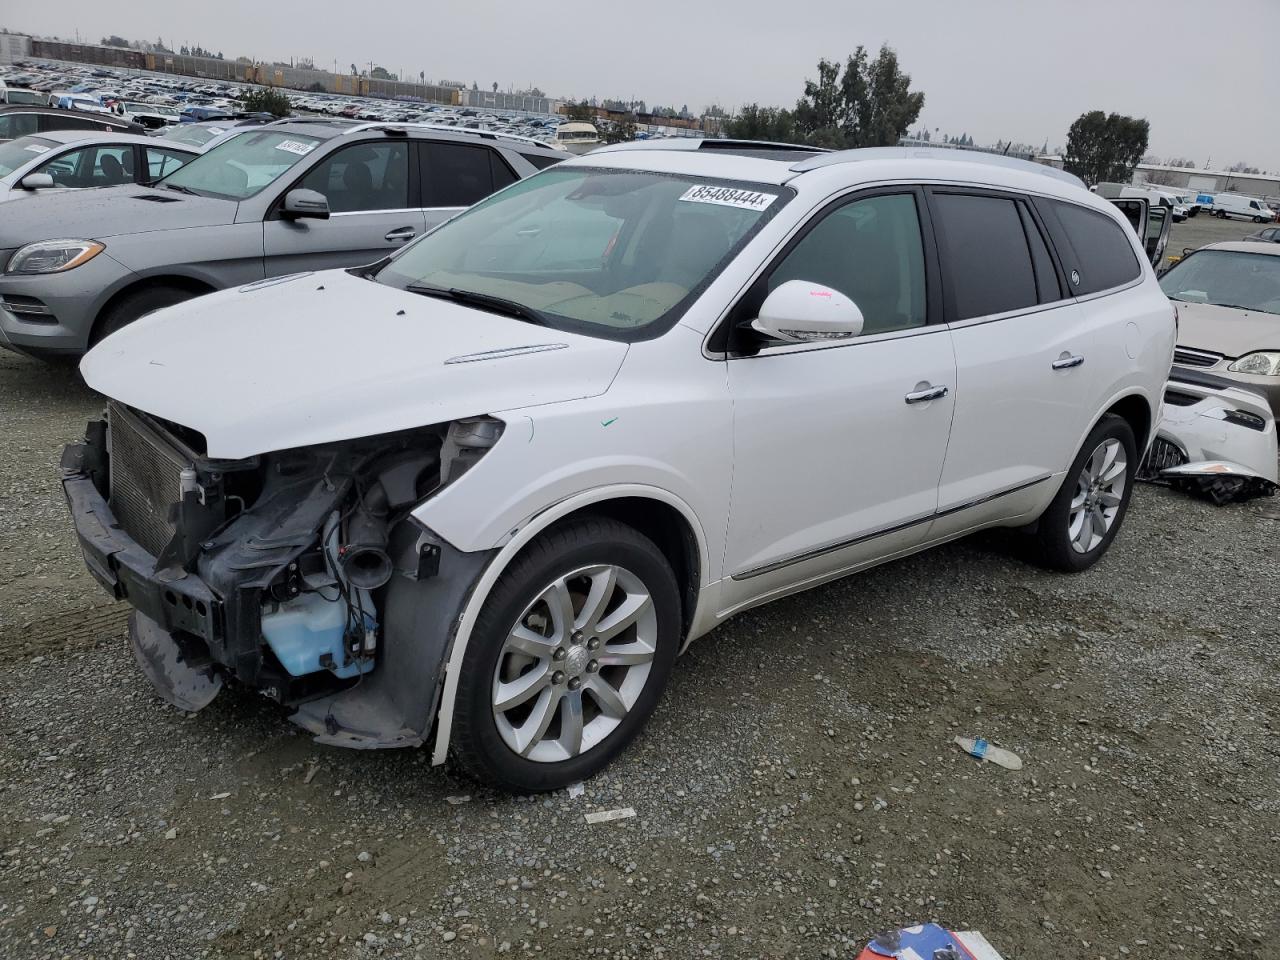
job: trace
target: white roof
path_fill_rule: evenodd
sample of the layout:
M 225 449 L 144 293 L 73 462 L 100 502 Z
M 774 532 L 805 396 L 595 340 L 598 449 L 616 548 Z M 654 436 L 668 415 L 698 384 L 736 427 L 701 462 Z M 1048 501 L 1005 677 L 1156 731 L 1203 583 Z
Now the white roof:
M 803 151 L 776 159 L 740 155 L 732 149 L 698 148 L 699 143 L 713 144 L 717 141 L 650 141 L 623 148 L 607 147 L 566 162 L 571 165 L 683 174 L 779 185 L 813 182 L 838 186 L 891 181 L 961 183 L 1007 188 L 1075 201 L 1114 215 L 1114 206 L 1090 193 L 1076 177 L 1044 165 L 997 155 L 972 152 L 901 148 L 876 148 L 820 153 L 806 157 Z M 755 149 L 768 150 L 770 145 L 760 144 Z M 754 149 L 744 142 L 742 150 Z

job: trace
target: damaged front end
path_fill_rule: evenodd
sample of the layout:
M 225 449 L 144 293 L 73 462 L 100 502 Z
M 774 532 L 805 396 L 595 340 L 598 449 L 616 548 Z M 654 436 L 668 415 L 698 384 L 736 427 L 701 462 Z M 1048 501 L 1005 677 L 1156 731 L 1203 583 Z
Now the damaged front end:
M 290 718 L 325 742 L 367 748 L 417 745 L 428 735 L 438 695 L 441 668 L 466 599 L 491 553 L 461 553 L 412 519 L 409 511 L 458 477 L 499 439 L 503 424 L 487 416 L 362 439 L 287 450 L 234 461 L 209 458 L 201 435 L 112 401 L 105 420 L 90 423 L 83 443 L 67 446 L 62 460 L 63 482 L 88 567 L 114 597 L 132 603 L 131 638 L 138 662 L 164 699 L 186 710 L 198 710 L 216 697 L 224 678 L 233 678 L 294 709 Z
M 1220 505 L 1273 495 L 1278 489 L 1277 430 L 1267 399 L 1236 382 L 1203 371 L 1174 366 L 1164 393 L 1163 418 L 1137 476 L 1139 480 L 1165 483 L 1194 496 Z

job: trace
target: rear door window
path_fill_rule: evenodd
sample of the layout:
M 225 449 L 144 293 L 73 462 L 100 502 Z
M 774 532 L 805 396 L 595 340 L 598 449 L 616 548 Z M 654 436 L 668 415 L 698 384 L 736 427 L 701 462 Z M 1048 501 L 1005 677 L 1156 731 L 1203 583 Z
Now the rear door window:
M 429 208 L 470 206 L 492 193 L 495 189 L 491 155 L 493 151 L 481 146 L 427 141 L 420 144 L 422 207 Z
M 505 161 L 496 151 L 488 150 L 491 162 L 492 190 L 495 192 L 515 182 L 518 178 Z
M 1123 227 L 1116 221 L 1100 212 L 1069 202 L 1040 198 L 1036 203 L 1049 229 L 1070 285 L 1069 294 L 1083 296 L 1125 285 L 1141 276 L 1141 264 Z
M 953 304 L 953 319 L 964 320 L 1014 311 L 1037 305 L 1040 301 L 1032 252 L 1017 201 L 1006 197 L 957 193 L 934 193 L 931 199 L 946 294 Z
M 39 127 L 40 116 L 36 114 L 11 113 L 0 115 L 0 139 L 14 139 L 36 133 Z

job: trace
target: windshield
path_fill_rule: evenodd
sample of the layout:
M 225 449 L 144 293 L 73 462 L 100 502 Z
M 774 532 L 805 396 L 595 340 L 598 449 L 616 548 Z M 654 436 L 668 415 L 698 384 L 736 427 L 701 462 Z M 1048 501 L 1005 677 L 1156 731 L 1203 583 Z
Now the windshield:
M 1208 250 L 1198 252 L 1184 259 L 1161 278 L 1160 285 L 1167 296 L 1174 300 L 1230 306 L 1280 315 L 1280 257 L 1225 250 Z
M 216 146 L 159 182 L 159 186 L 184 189 L 200 195 L 240 200 L 253 196 L 278 179 L 319 144 L 319 139 L 294 133 L 262 131 L 234 137 Z
M 126 110 L 132 113 L 150 113 L 165 116 L 179 116 L 178 111 L 174 108 L 165 106 L 139 102 L 128 102 L 124 105 Z
M 0 177 L 8 175 L 38 157 L 46 153 L 57 144 L 52 141 L 33 136 L 28 136 L 0 144 Z
M 635 340 L 662 333 L 743 245 L 785 202 L 778 187 L 708 181 L 693 177 L 580 168 L 548 170 L 496 194 L 421 239 L 390 262 L 378 275 L 378 281 L 403 288 L 416 285 L 441 291 L 463 291 L 512 302 L 537 314 L 550 326 L 614 339 Z
M 202 146 L 227 129 L 221 126 L 205 126 L 193 124 L 183 124 L 164 130 L 164 139 L 198 146 Z

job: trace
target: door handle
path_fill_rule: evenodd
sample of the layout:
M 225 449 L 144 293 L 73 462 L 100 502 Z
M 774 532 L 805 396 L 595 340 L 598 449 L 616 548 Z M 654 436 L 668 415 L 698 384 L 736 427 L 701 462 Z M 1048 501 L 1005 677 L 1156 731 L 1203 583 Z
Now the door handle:
M 1065 354 L 1051 363 L 1052 370 L 1062 370 L 1069 369 L 1081 366 L 1085 361 L 1084 355 L 1069 355 Z
M 944 397 L 949 393 L 948 388 L 944 385 L 938 385 L 924 388 L 906 394 L 904 399 L 907 404 L 914 404 L 926 402 Z
M 416 235 L 416 231 L 412 226 L 407 226 L 392 230 L 385 235 L 384 239 L 388 242 L 396 242 L 410 240 Z

